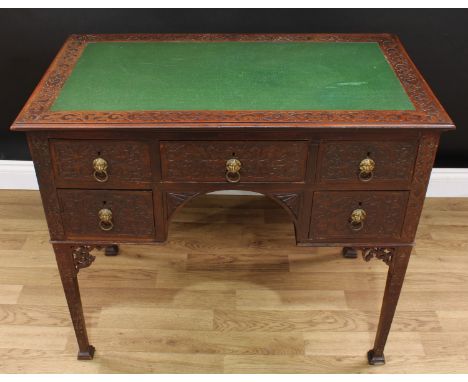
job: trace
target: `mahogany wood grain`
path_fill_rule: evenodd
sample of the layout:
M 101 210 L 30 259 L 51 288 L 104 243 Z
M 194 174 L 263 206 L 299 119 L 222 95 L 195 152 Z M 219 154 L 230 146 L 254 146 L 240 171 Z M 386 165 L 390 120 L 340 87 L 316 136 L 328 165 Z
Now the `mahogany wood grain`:
M 305 172 L 307 161 L 308 141 L 286 141 L 278 142 L 256 141 L 162 141 L 161 146 L 162 176 L 164 181 L 183 182 L 226 182 L 226 161 L 234 157 L 241 161 L 240 183 L 247 182 L 303 182 L 305 178 Z
M 399 241 L 401 234 L 409 192 L 401 191 L 321 191 L 314 193 L 313 206 L 310 227 L 310 237 L 316 240 L 335 241 L 364 241 L 372 237 L 377 237 L 381 240 Z M 362 227 L 358 231 L 350 225 L 350 214 L 357 209 L 362 209 L 367 213 Z
M 132 187 L 147 188 L 151 182 L 150 151 L 147 143 L 139 141 L 105 140 L 67 140 L 59 139 L 50 141 L 50 146 L 53 159 L 55 179 L 58 187 L 67 187 L 79 185 L 88 188 L 128 188 Z M 97 181 L 93 176 L 93 161 L 97 158 L 103 158 L 107 163 L 108 180 L 104 182 Z
M 342 182 L 358 184 L 364 182 L 359 179 L 359 165 L 362 160 L 368 158 L 372 159 L 375 163 L 375 168 L 371 179 L 366 181 L 373 184 L 381 182 L 385 182 L 389 183 L 397 181 L 410 182 L 412 178 L 415 159 L 417 152 L 417 141 L 406 140 L 402 141 L 371 141 L 360 140 L 356 141 L 329 141 L 323 142 L 321 146 L 322 152 L 318 173 L 319 182 L 332 184 Z
M 62 189 L 58 191 L 62 213 L 62 217 L 65 233 L 67 239 L 97 239 L 101 241 L 123 239 L 138 241 L 139 239 L 148 240 L 154 240 L 154 225 L 152 199 L 152 191 L 128 191 L 88 190 L 68 190 Z M 113 228 L 107 231 L 100 229 L 98 213 L 102 209 L 108 209 L 112 211 Z
M 368 362 L 383 363 L 383 352 L 396 307 L 411 248 L 414 242 L 440 134 L 455 127 L 395 36 L 387 34 L 209 35 L 76 35 L 69 38 L 11 128 L 26 131 L 39 185 L 46 218 L 80 351 L 79 359 L 92 358 L 93 350 L 88 341 L 77 280 L 78 270 L 92 264 L 91 250 L 129 243 L 163 243 L 177 231 L 176 216 L 185 204 L 205 193 L 222 190 L 246 190 L 264 194 L 281 206 L 294 226 L 293 237 L 299 247 L 332 246 L 348 247 L 347 252 L 359 250 L 367 261 L 375 257 L 389 265 L 387 284 L 374 346 Z M 224 41 L 377 42 L 415 107 L 413 111 L 344 110 L 187 111 L 53 112 L 50 108 L 86 45 L 97 41 Z M 263 301 L 267 308 L 281 309 L 283 305 L 271 298 L 271 292 L 257 292 L 257 301 L 252 294 L 239 292 L 240 303 L 252 308 Z M 292 352 L 306 352 L 300 337 L 294 337 L 294 343 L 286 347 L 286 337 L 282 335 L 279 348 L 270 340 L 262 341 L 262 354 L 287 348 Z M 232 156 L 239 157 L 243 164 L 240 183 L 228 183 L 225 178 L 225 163 Z M 109 181 L 98 184 L 92 177 L 92 162 L 97 155 L 109 162 Z M 349 228 L 349 215 L 357 206 L 366 209 L 368 219 L 362 231 L 352 232 Z M 356 178 L 360 162 L 367 155 L 376 162 L 374 177 L 367 183 Z M 308 306 L 306 293 L 289 291 L 276 295 L 291 303 L 290 310 Z M 104 232 L 99 227 L 98 210 L 110 206 L 115 220 L 113 230 Z M 236 235 L 219 232 L 222 242 L 231 249 L 248 233 L 248 228 L 237 227 Z M 334 300 L 335 307 L 343 308 L 346 303 L 345 295 L 330 291 L 319 296 L 325 305 Z M 217 304 L 227 309 L 235 308 L 234 295 L 217 294 Z M 172 291 L 165 290 L 156 297 L 168 304 L 179 302 Z M 214 304 L 203 294 L 194 292 L 190 304 Z M 214 351 L 217 345 L 211 339 L 195 349 Z M 285 263 L 284 249 L 276 266 L 297 268 L 301 265 Z M 154 293 L 143 294 L 147 304 L 155 298 Z M 160 341 L 169 343 L 181 337 L 162 337 Z M 198 256 L 198 267 L 210 267 Z M 270 256 L 274 256 L 276 245 L 267 247 Z M 225 265 L 232 268 L 229 256 L 224 256 Z M 243 352 L 232 342 L 231 352 Z M 169 350 L 165 345 L 152 350 Z M 213 255 L 203 249 L 199 255 Z M 173 265 L 185 264 L 175 258 Z M 184 234 L 199 236 L 187 229 Z M 263 246 L 261 237 L 254 245 Z M 122 287 L 121 297 L 129 291 Z M 194 336 L 196 345 L 202 337 Z M 307 259 L 315 259 L 307 251 Z M 275 230 L 271 224 L 266 230 Z M 113 290 L 109 297 L 116 298 Z

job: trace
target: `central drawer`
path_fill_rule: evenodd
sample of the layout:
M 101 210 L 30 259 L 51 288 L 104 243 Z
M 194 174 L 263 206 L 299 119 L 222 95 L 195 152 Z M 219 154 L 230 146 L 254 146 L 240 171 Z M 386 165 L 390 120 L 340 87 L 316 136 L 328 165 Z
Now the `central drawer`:
M 226 182 L 231 183 L 254 182 L 304 182 L 306 171 L 308 145 L 307 141 L 163 141 L 160 143 L 161 153 L 162 179 L 166 181 L 181 182 Z

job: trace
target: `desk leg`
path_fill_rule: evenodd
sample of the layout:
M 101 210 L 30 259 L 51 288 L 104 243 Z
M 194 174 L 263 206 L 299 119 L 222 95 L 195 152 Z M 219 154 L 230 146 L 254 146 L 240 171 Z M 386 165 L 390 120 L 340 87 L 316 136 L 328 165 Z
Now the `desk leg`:
M 88 246 L 73 246 L 62 244 L 53 244 L 57 263 L 66 298 L 74 328 L 79 350 L 77 358 L 80 360 L 92 360 L 95 350 L 93 346 L 89 344 L 83 311 L 80 294 L 77 276 L 79 269 L 89 266 L 94 260 L 94 256 L 89 253 L 94 247 Z
M 368 352 L 368 362 L 372 365 L 376 365 L 385 364 L 384 349 L 389 333 L 399 298 L 405 275 L 412 247 L 397 247 L 389 260 L 389 267 L 381 312 L 373 349 Z M 384 261 L 389 259 L 384 257 Z

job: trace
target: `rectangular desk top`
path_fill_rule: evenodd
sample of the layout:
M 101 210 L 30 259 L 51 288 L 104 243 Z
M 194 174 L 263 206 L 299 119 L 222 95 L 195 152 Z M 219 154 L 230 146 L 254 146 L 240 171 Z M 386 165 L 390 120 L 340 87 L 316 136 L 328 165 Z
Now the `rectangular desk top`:
M 139 110 L 414 110 L 414 107 L 384 56 L 377 43 L 288 42 L 96 42 L 87 45 L 50 110 L 55 111 L 109 110 L 114 111 Z
M 23 130 L 58 128 L 109 127 L 217 126 L 270 126 L 275 125 L 308 127 L 329 126 L 391 126 L 452 128 L 452 123 L 404 51 L 397 38 L 388 34 L 365 35 L 333 35 L 309 34 L 305 35 L 76 35 L 69 38 L 14 124 L 12 129 Z

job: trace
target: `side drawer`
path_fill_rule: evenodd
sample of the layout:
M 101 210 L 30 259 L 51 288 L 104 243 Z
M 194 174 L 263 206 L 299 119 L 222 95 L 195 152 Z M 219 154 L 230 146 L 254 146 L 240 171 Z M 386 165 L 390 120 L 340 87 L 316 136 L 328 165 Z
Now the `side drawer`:
M 101 240 L 124 238 L 134 241 L 153 239 L 155 231 L 153 212 L 153 200 L 151 191 L 120 191 L 60 189 L 58 193 L 61 210 L 61 216 L 65 232 L 68 239 L 78 239 L 93 238 Z
M 371 240 L 392 239 L 396 240 L 400 237 L 405 215 L 409 192 L 405 191 L 321 191 L 314 193 L 309 237 L 313 239 L 320 240 L 333 240 L 337 239 L 353 241 L 367 239 Z
M 132 186 L 132 183 L 138 184 L 151 182 L 150 152 L 148 143 L 140 141 L 98 140 L 69 140 L 55 139 L 50 141 L 51 152 L 56 183 L 58 187 L 74 187 L 75 183 L 90 188 L 107 187 L 105 188 Z M 99 160 L 102 168 L 96 167 L 95 160 Z
M 161 151 L 162 179 L 166 181 L 181 182 L 229 182 L 226 178 L 226 167 L 227 161 L 234 158 L 240 161 L 241 166 L 238 179 L 234 176 L 235 183 L 250 182 L 305 182 L 308 147 L 307 141 L 164 141 L 160 143 Z
M 318 182 L 323 183 L 342 183 L 360 185 L 366 184 L 404 182 L 409 183 L 412 179 L 418 144 L 417 140 L 409 140 L 407 141 L 324 141 L 320 148 L 320 160 L 318 172 Z M 369 163 L 369 159 L 371 165 L 367 167 L 361 167 L 361 163 Z

